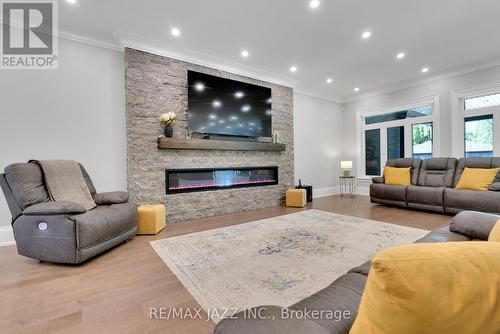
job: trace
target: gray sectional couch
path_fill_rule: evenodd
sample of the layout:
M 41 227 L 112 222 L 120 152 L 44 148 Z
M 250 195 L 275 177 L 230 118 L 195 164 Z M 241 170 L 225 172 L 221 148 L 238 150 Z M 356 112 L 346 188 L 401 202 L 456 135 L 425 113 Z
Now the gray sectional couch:
M 12 215 L 12 224 L 18 252 L 21 255 L 48 262 L 76 264 L 82 262 L 135 236 L 137 228 L 137 206 L 129 201 L 128 193 L 122 192 L 97 193 L 90 177 L 81 164 L 80 166 L 87 186 L 97 207 L 88 211 L 82 206 L 76 203 L 68 201 L 51 201 L 44 180 L 41 168 L 35 163 L 16 163 L 5 168 L 5 174 L 0 174 L 0 185 L 3 191 Z
M 370 198 L 373 203 L 423 210 L 454 214 L 464 210 L 471 210 L 494 213 L 500 213 L 500 185 L 498 177 L 488 191 L 480 191 L 460 189 L 455 189 L 465 168 L 493 168 L 500 167 L 500 158 L 463 158 L 459 160 L 452 158 L 433 158 L 425 160 L 405 158 L 387 161 L 386 167 L 411 167 L 411 185 L 407 186 L 391 185 L 384 184 L 384 177 L 375 177 L 370 187 Z
M 347 334 L 354 322 L 356 317 L 371 265 L 370 260 L 360 266 L 356 267 L 337 279 L 326 288 L 286 308 L 278 306 L 262 306 L 249 310 L 243 311 L 218 323 L 213 334 Z M 487 240 L 490 232 L 500 217 L 496 215 L 467 211 L 463 211 L 454 217 L 451 225 L 431 232 L 415 243 L 458 242 L 476 240 Z M 313 315 L 328 311 L 348 311 L 351 316 L 334 319 L 325 316 L 321 317 Z M 291 317 L 292 311 L 299 311 L 296 317 Z

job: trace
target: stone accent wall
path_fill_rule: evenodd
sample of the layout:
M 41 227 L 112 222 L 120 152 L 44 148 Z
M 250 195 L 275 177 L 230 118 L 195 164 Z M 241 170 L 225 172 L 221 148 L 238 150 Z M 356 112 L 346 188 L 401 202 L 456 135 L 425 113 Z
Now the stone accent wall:
M 126 74 L 126 97 L 128 165 L 128 187 L 131 194 L 131 199 L 137 203 L 165 203 L 167 207 L 167 218 L 169 223 L 278 205 L 283 201 L 285 189 L 293 185 L 294 175 L 293 126 L 293 90 L 289 88 L 161 56 L 127 48 L 125 52 Z M 270 152 L 199 150 L 158 150 L 157 145 L 157 138 L 162 135 L 162 127 L 158 119 L 159 115 L 172 110 L 180 116 L 180 120 L 174 126 L 174 137 L 185 138 L 188 128 L 187 119 L 187 70 L 191 70 L 272 88 L 273 130 L 279 132 L 280 142 L 287 145 L 286 152 Z M 165 195 L 165 169 L 181 168 L 246 167 L 249 166 L 279 166 L 279 185 Z

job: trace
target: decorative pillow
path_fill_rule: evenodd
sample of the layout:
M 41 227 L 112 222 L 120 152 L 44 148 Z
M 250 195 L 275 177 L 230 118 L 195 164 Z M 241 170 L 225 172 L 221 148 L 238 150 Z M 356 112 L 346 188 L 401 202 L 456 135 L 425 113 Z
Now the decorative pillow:
M 489 168 L 491 169 L 483 168 L 470 168 L 466 167 L 463 172 L 457 185 L 456 184 L 456 189 L 463 189 L 476 190 L 487 191 L 493 182 L 500 168 Z
M 429 333 L 452 334 L 498 333 L 500 326 L 500 249 L 500 242 L 462 242 L 415 244 L 383 250 L 372 260 L 372 265 L 361 301 L 358 314 L 349 334 L 412 334 Z
M 500 242 L 500 219 L 499 219 L 491 231 L 488 238 L 488 241 L 495 242 Z
M 411 183 L 411 167 L 400 168 L 394 167 L 385 167 L 384 172 L 385 184 L 394 185 L 410 185 Z

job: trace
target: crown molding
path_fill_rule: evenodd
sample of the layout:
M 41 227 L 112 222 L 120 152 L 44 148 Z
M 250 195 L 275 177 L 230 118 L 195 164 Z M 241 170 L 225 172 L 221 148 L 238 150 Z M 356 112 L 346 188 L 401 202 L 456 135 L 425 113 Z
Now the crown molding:
M 434 82 L 447 79 L 461 75 L 470 73 L 494 67 L 500 66 L 500 60 L 496 60 L 494 61 L 460 68 L 448 71 L 444 71 L 430 77 L 423 79 L 409 80 L 385 86 L 383 88 L 372 90 L 360 95 L 352 95 L 343 99 L 343 104 L 362 100 L 393 92 L 413 87 L 420 85 Z
M 271 83 L 293 88 L 298 84 L 298 80 L 282 76 L 243 64 L 210 55 L 186 48 L 184 48 L 170 44 L 123 32 L 117 34 L 122 51 L 127 47 L 142 51 L 183 61 L 198 65 L 204 66 L 231 73 Z
M 319 94 L 305 90 L 301 89 L 294 89 L 294 93 L 320 99 L 327 101 L 336 103 L 341 104 L 343 103 L 343 100 L 339 98 L 333 96 L 329 96 L 321 94 Z
M 63 38 L 64 39 L 78 42 L 89 45 L 108 49 L 116 51 L 122 51 L 122 49 L 119 43 L 115 43 L 107 42 L 102 40 L 91 38 L 82 35 L 61 31 L 59 31 L 59 38 Z

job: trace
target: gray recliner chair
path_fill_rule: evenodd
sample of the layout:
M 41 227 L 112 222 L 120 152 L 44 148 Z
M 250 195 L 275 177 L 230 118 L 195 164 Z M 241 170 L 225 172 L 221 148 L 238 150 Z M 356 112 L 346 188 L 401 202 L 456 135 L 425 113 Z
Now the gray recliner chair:
M 91 179 L 85 169 L 80 165 L 84 178 L 97 207 L 88 211 L 79 204 L 66 201 L 51 201 L 44 180 L 41 168 L 35 163 L 16 163 L 5 168 L 5 174 L 0 174 L 0 185 L 3 191 L 12 215 L 12 222 L 18 253 L 31 258 L 49 262 L 75 264 L 80 263 L 135 236 L 137 228 L 137 205 L 128 201 L 130 195 L 126 192 L 97 193 Z

